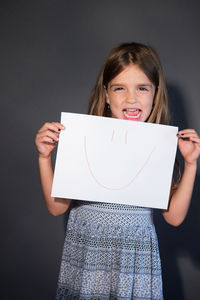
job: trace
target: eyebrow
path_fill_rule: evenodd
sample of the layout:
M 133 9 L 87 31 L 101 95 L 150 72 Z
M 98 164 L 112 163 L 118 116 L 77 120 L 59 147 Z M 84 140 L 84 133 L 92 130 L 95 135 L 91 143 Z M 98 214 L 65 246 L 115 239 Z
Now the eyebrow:
M 138 84 L 138 86 L 144 86 L 148 87 L 153 88 L 153 84 L 143 83 L 145 84 Z
M 145 83 L 140 83 L 136 85 L 139 86 L 147 86 L 152 88 L 153 86 L 153 84 Z M 119 86 L 123 86 L 126 84 L 122 83 L 117 83 L 110 85 L 110 89 L 112 87 Z

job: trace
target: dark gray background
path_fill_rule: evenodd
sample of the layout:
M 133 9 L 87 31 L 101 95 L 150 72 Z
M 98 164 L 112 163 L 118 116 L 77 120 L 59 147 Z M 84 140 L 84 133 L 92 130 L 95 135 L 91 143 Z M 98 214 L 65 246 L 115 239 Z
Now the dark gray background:
M 64 216 L 54 217 L 48 213 L 41 194 L 37 162 L 37 152 L 34 145 L 35 134 L 45 121 L 59 121 L 61 111 L 86 113 L 89 96 L 103 60 L 111 48 L 120 42 L 136 41 L 150 44 L 156 48 L 162 61 L 169 91 L 173 119 L 173 123 L 181 128 L 192 127 L 200 132 L 199 105 L 200 83 L 199 78 L 200 62 L 199 1 L 143 1 L 94 1 L 34 0 L 14 1 L 0 1 L 0 75 L 1 131 L 1 238 L 1 299 L 40 300 L 49 300 L 54 299 L 64 236 Z M 187 218 L 180 227 L 174 228 L 165 223 L 157 209 L 155 215 L 155 221 L 159 239 L 162 260 L 165 300 L 195 300 L 200 299 L 200 223 L 199 174 L 197 176 L 193 198 Z

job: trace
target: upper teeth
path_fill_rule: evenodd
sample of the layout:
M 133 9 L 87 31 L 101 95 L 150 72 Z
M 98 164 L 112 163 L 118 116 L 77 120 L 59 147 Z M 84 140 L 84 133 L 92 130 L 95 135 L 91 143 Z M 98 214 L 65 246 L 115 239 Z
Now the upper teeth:
M 129 108 L 131 109 L 125 109 L 128 111 L 137 111 L 139 109 L 133 109 Z
M 124 114 L 126 118 L 131 119 L 135 119 L 139 118 L 141 114 L 141 110 L 139 109 L 124 109 L 123 114 Z

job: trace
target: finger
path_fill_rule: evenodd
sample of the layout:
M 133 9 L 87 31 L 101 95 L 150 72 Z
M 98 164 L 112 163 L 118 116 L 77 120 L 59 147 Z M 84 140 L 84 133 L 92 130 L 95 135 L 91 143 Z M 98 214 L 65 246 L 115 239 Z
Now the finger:
M 197 132 L 193 129 L 183 129 L 185 130 L 181 130 L 177 133 L 180 134 L 192 133 L 196 133 Z
M 59 136 L 54 132 L 53 132 L 50 130 L 46 130 L 44 131 L 43 131 L 37 134 L 36 139 L 40 141 L 42 138 L 47 137 L 48 137 L 56 141 L 60 140 L 59 139 Z
M 59 132 L 64 129 L 65 129 L 64 125 L 60 124 L 62 123 L 54 122 L 49 123 L 51 122 L 46 122 L 41 128 L 38 132 L 41 132 L 47 129 L 57 132 Z
M 47 136 L 43 136 L 45 137 L 41 137 L 40 141 L 44 143 L 53 144 L 58 144 L 56 143 L 58 142 L 53 139 Z
M 63 130 L 65 129 L 65 126 L 62 124 L 58 122 L 52 122 L 53 126 L 54 125 L 59 129 L 61 129 L 58 131 Z
M 58 132 L 54 130 L 48 129 L 44 129 L 37 132 L 39 133 L 36 133 L 40 136 L 48 135 L 48 134 L 52 133 L 56 135 L 58 138 L 60 134 L 60 131 Z
M 60 130 L 57 131 L 57 128 L 56 131 L 54 127 L 54 130 L 49 128 L 44 128 L 40 130 L 39 130 L 37 134 L 42 136 L 46 135 L 50 135 L 48 134 L 52 133 L 57 137 L 59 138 L 60 132 Z M 52 129 L 52 126 L 51 127 Z
M 46 136 L 50 138 L 55 140 L 56 141 L 60 140 L 59 139 L 58 133 L 57 135 L 55 132 L 54 132 L 50 130 L 47 130 L 43 131 L 40 135 L 40 137 L 45 137 Z
M 189 139 L 193 137 L 194 138 L 195 138 L 199 139 L 199 135 L 198 137 L 197 133 L 183 133 L 185 134 L 181 133 L 183 134 L 177 136 L 180 138 L 185 139 Z
M 187 132 L 189 133 L 182 133 L 177 135 L 180 137 L 186 137 L 184 138 L 197 137 L 198 139 L 198 136 L 196 132 L 189 132 L 191 133 Z
M 196 137 L 190 137 L 190 141 L 197 143 L 199 146 L 200 144 L 200 138 Z

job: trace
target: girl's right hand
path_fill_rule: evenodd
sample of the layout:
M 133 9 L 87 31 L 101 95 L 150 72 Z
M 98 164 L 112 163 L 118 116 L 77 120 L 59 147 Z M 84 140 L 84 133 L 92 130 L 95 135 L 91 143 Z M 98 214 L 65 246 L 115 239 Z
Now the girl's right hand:
M 47 122 L 41 127 L 36 135 L 35 142 L 40 157 L 45 158 L 49 158 L 51 155 L 51 153 L 56 146 L 59 139 L 60 131 L 64 129 L 65 127 L 61 124 L 56 122 L 52 122 L 52 123 Z

